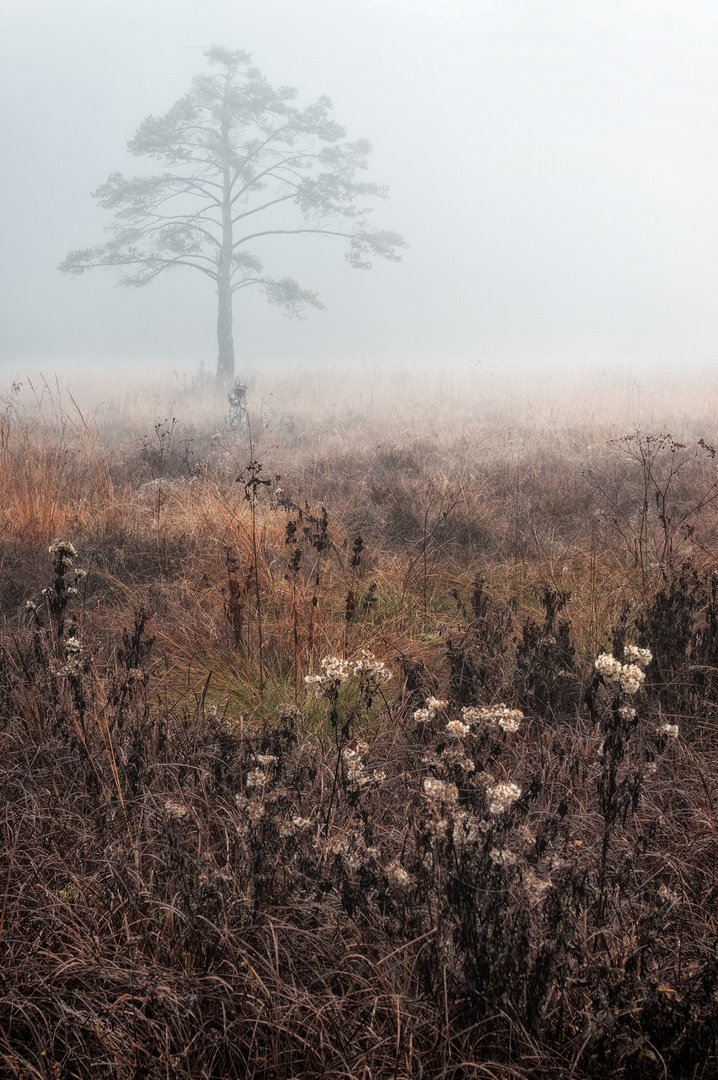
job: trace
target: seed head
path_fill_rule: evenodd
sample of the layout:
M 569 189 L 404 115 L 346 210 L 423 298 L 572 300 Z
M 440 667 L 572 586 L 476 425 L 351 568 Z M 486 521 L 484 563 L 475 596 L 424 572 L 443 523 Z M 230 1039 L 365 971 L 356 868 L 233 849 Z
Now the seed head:
M 521 795 L 521 790 L 519 786 L 512 782 L 501 782 L 496 785 L 492 786 L 487 789 L 487 793 L 489 797 L 489 812 L 493 815 L 497 815 L 510 808 L 513 804 Z
M 623 669 L 621 663 L 610 654 L 601 653 L 595 662 L 595 667 L 606 683 L 615 683 L 619 681 Z
M 628 663 L 636 665 L 642 669 L 648 666 L 652 659 L 652 654 L 650 650 L 630 645 L 624 648 L 624 657 Z
M 49 553 L 53 558 L 60 557 L 64 559 L 70 560 L 78 556 L 76 550 L 72 544 L 66 541 L 55 541 L 49 548 Z
M 445 734 L 450 738 L 462 738 L 469 734 L 470 730 L 470 727 L 459 720 L 453 720 L 448 723 L 445 729 Z
M 426 777 L 423 782 L 423 786 L 424 792 L 430 802 L 435 803 L 456 804 L 458 801 L 458 788 L 454 784 L 442 781 L 432 777 Z
M 626 693 L 632 695 L 636 693 L 645 679 L 645 675 L 641 668 L 634 664 L 622 665 L 619 678 L 621 687 Z

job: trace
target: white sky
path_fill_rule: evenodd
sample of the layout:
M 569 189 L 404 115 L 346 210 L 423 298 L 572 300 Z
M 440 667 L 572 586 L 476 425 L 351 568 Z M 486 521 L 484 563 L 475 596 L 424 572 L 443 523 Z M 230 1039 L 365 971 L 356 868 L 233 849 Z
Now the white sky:
M 271 83 L 297 85 L 300 105 L 327 93 L 349 137 L 368 137 L 375 146 L 368 178 L 390 186 L 390 199 L 376 206 L 375 224 L 402 232 L 411 245 L 400 265 L 378 262 L 369 274 L 350 270 L 341 250 L 324 241 L 291 239 L 266 260 L 270 271 L 317 290 L 329 309 L 302 322 L 287 321 L 257 293 L 245 291 L 234 307 L 239 369 L 277 360 L 451 363 L 477 360 L 493 369 L 519 364 L 556 365 L 712 363 L 718 350 L 718 3 L 691 0 L 209 0 L 5 0 L 0 58 L 3 97 L 0 174 L 0 374 L 22 366 L 129 363 L 189 369 L 216 359 L 214 296 L 200 274 L 171 274 L 143 290 L 116 289 L 112 275 L 101 270 L 77 279 L 61 278 L 55 267 L 70 249 L 102 242 L 109 217 L 88 195 L 113 171 L 139 170 L 124 146 L 145 114 L 163 114 L 206 66 L 201 49 L 214 43 L 247 50 Z

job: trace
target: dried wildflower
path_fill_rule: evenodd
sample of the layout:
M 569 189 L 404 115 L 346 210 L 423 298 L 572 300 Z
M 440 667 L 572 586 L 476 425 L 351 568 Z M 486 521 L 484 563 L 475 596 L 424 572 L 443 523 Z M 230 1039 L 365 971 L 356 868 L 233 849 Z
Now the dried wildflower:
M 425 702 L 425 706 L 431 713 L 435 713 L 448 707 L 448 700 L 438 699 L 432 697 L 428 697 Z
M 492 706 L 471 706 L 463 707 L 461 711 L 464 722 L 473 725 L 481 723 L 498 724 L 505 733 L 513 733 L 518 730 L 520 723 L 524 718 L 524 714 L 520 710 L 511 708 L 502 702 Z
M 663 883 L 658 890 L 658 898 L 664 903 L 672 906 L 678 904 L 682 897 L 677 893 L 669 888 Z
M 263 786 L 266 780 L 266 776 L 263 769 L 257 768 L 258 769 L 253 769 L 248 772 L 245 783 L 248 790 L 257 787 Z
M 618 709 L 618 713 L 624 721 L 632 721 L 637 716 L 636 709 L 630 706 L 623 706 Z
M 517 710 L 507 710 L 507 714 L 499 716 L 497 721 L 499 726 L 505 733 L 510 734 L 515 733 L 520 728 L 520 721 L 524 715 Z M 507 715 L 511 713 L 516 715 Z
M 25 609 L 29 612 L 33 612 L 37 610 L 36 604 L 33 601 L 29 600 L 25 604 Z
M 300 816 L 292 817 L 292 824 L 297 831 L 302 831 L 311 827 L 312 825 L 312 820 Z
M 650 650 L 630 645 L 624 648 L 624 657 L 629 664 L 635 665 L 642 669 L 648 666 L 652 659 L 652 654 Z
M 424 708 L 414 710 L 413 718 L 416 723 L 429 723 L 432 718 L 428 709 Z
M 532 894 L 535 900 L 539 901 L 550 886 L 550 882 L 540 878 L 530 866 L 522 869 L 522 882 L 527 891 Z
M 623 665 L 620 674 L 620 683 L 623 691 L 631 695 L 636 693 L 645 679 L 645 674 L 637 665 L 633 664 Z
M 265 804 L 261 801 L 250 801 L 245 809 L 250 822 L 255 825 L 261 821 L 265 814 Z
M 610 654 L 603 653 L 598 656 L 595 662 L 595 668 L 607 683 L 614 683 L 618 682 L 623 670 L 623 665 Z
M 324 841 L 322 848 L 324 854 L 332 856 L 344 856 L 349 852 L 350 844 L 350 837 L 345 834 L 337 834 Z
M 327 656 L 321 660 L 321 666 L 323 670 L 321 675 L 305 675 L 305 684 L 316 686 L 318 690 L 327 696 L 336 693 L 341 683 L 345 682 L 353 674 L 349 661 L 333 656 Z
M 259 763 L 261 765 L 267 768 L 278 764 L 278 759 L 276 756 L 267 754 L 257 754 L 256 759 Z
M 436 816 L 427 822 L 426 829 L 433 841 L 445 840 L 449 834 L 450 822 L 448 818 Z
M 432 777 L 428 777 L 423 780 L 423 785 L 424 793 L 431 802 L 450 804 L 456 804 L 458 801 L 458 788 L 454 784 L 442 781 Z
M 349 783 L 360 786 L 369 782 L 370 777 L 365 774 L 364 767 L 361 756 L 368 748 L 365 744 L 359 743 L 356 750 L 349 748 L 345 748 L 342 752 L 342 759 L 344 766 L 347 779 Z
M 188 808 L 182 804 L 173 800 L 169 799 L 164 802 L 163 808 L 168 817 L 176 820 L 180 820 L 186 817 L 189 812 Z
M 483 822 L 478 822 L 468 811 L 458 811 L 454 816 L 454 824 L 452 838 L 455 849 L 460 852 L 480 841 L 484 833 Z
M 492 848 L 489 854 L 492 862 L 498 866 L 511 866 L 516 862 L 517 856 L 512 852 L 505 850 L 500 850 L 496 848 Z
M 373 653 L 366 650 L 362 650 L 361 658 L 353 664 L 352 674 L 360 680 L 367 693 L 373 694 L 383 685 L 392 679 L 392 674 L 386 667 L 384 662 L 376 660 Z
M 470 727 L 458 720 L 453 720 L 448 723 L 445 729 L 445 735 L 450 738 L 462 738 L 469 734 L 470 730 Z
M 488 788 L 487 792 L 489 799 L 489 812 L 493 815 L 497 815 L 503 812 L 512 806 L 515 801 L 520 797 L 521 793 L 519 786 L 512 782 L 501 782 Z
M 81 642 L 75 637 L 71 637 L 65 640 L 64 645 L 65 651 L 68 656 L 80 654 L 83 648 Z
M 666 722 L 656 727 L 657 733 L 670 741 L 674 741 L 678 739 L 679 735 L 679 725 L 675 724 L 671 724 Z
M 425 755 L 422 760 L 424 764 L 439 766 L 444 765 L 456 768 L 465 773 L 470 773 L 475 771 L 475 763 L 459 749 L 446 748 L 442 753 L 440 758 L 429 759 L 429 755 Z
M 77 557 L 77 552 L 73 545 L 66 541 L 55 541 L 49 548 L 49 553 L 53 558 L 60 557 L 65 561 L 73 559 Z
M 385 868 L 385 872 L 390 883 L 393 887 L 401 891 L 408 889 L 412 885 L 412 880 L 410 876 L 397 860 L 395 860 Z

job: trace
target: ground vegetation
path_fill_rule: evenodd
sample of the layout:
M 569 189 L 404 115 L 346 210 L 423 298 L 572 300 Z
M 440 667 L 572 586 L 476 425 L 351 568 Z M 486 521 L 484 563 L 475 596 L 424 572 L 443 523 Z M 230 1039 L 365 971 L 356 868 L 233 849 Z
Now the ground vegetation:
M 0 898 L 0 1068 L 5 1076 L 39 1078 L 487 1078 L 710 1078 L 718 1071 L 718 963 L 715 931 L 718 775 L 718 581 L 714 447 L 709 415 L 665 416 L 674 427 L 625 428 L 621 386 L 610 422 L 553 396 L 515 404 L 510 425 L 498 396 L 437 389 L 424 413 L 408 393 L 398 402 L 359 378 L 341 400 L 329 376 L 250 386 L 249 434 L 221 428 L 221 400 L 189 379 L 163 398 L 145 394 L 93 405 L 43 382 L 17 384 L 4 393 L 0 415 Z

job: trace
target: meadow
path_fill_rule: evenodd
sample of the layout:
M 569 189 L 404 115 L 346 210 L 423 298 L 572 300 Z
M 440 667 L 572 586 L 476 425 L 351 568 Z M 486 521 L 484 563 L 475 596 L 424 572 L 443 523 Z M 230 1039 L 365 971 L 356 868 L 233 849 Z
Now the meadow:
M 718 774 L 718 473 L 715 377 L 709 372 L 489 375 L 478 366 L 456 373 L 378 370 L 368 363 L 351 371 L 271 368 L 249 379 L 247 429 L 225 430 L 226 401 L 201 374 L 150 383 L 21 379 L 0 391 L 0 1073 L 20 1078 L 184 1078 L 497 1080 L 707 1078 L 718 1075 L 717 828 Z

